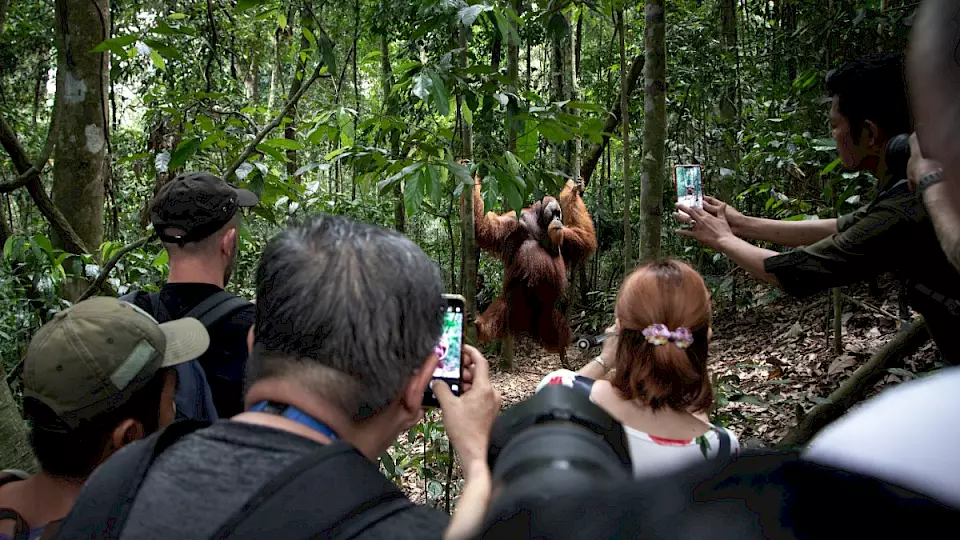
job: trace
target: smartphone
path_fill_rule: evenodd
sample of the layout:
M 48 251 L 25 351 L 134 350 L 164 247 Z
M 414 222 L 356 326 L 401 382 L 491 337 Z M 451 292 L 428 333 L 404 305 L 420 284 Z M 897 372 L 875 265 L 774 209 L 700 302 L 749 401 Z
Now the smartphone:
M 459 396 L 461 391 L 462 381 L 462 352 L 464 329 L 465 300 L 462 295 L 443 295 L 445 303 L 443 318 L 443 328 L 440 340 L 435 349 L 435 353 L 439 360 L 438 364 L 433 374 L 433 379 L 443 380 L 450 388 L 453 394 Z M 432 390 L 428 387 L 425 392 L 423 403 L 424 407 L 437 407 L 439 404 Z
M 689 164 L 687 165 L 675 165 L 674 170 L 674 186 L 677 198 L 677 202 L 686 206 L 693 208 L 703 208 L 702 167 L 699 165 Z M 686 215 L 684 212 L 679 213 Z

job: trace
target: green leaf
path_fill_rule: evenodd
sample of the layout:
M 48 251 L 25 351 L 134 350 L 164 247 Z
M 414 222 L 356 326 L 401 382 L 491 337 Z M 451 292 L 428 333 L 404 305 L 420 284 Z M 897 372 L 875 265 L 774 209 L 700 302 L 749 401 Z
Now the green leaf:
M 278 13 L 277 16 L 277 20 L 278 26 L 280 29 L 285 30 L 287 25 L 287 19 L 286 15 L 282 13 Z
M 302 30 L 304 36 L 311 45 L 312 47 L 316 48 L 317 44 L 316 38 L 312 31 L 308 27 L 303 27 Z
M 837 158 L 829 164 L 822 170 L 821 175 L 826 175 L 830 173 L 838 167 L 841 163 L 841 158 Z
M 429 76 L 432 81 L 431 94 L 435 106 L 440 114 L 445 117 L 450 114 L 450 96 L 446 88 L 442 79 L 438 73 L 432 70 L 428 70 Z
M 271 147 L 284 149 L 287 150 L 300 150 L 304 148 L 302 144 L 298 141 L 284 138 L 274 138 L 263 141 L 263 144 Z
M 14 236 L 9 236 L 6 240 L 3 247 L 3 256 L 4 260 L 10 260 L 13 254 Z
M 380 461 L 388 475 L 392 477 L 396 476 L 396 465 L 394 460 L 388 452 L 384 452 L 380 459 Z
M 127 35 L 125 36 L 120 36 L 108 39 L 102 42 L 95 47 L 92 52 L 104 52 L 109 51 L 122 57 L 125 53 L 125 47 L 129 46 L 136 42 L 139 36 L 135 35 Z
M 337 72 L 337 64 L 334 43 L 324 30 L 320 27 L 320 34 L 318 42 L 321 55 L 325 66 L 328 72 L 332 74 Z M 304 29 L 306 33 L 308 29 Z
M 151 58 L 155 66 L 161 71 L 165 70 L 166 66 L 165 62 L 163 58 L 157 50 L 151 47 L 150 52 Z
M 386 188 L 403 179 L 410 176 L 424 166 L 425 166 L 425 162 L 417 162 L 403 168 L 401 171 L 377 183 L 377 189 L 382 192 Z
M 423 184 L 422 179 L 422 175 L 417 175 L 412 177 L 408 177 L 404 186 L 404 205 L 407 215 L 413 215 L 418 212 L 422 199 L 422 191 Z M 419 164 L 423 167 L 423 162 Z
M 468 28 L 472 26 L 480 14 L 485 11 L 490 11 L 493 7 L 480 4 L 469 6 L 467 6 L 459 10 L 458 15 L 458 19 L 463 26 Z
M 347 147 L 353 146 L 355 141 L 355 137 L 353 117 L 346 109 L 341 107 L 338 113 L 338 117 L 337 119 L 340 132 L 340 139 L 342 146 Z
M 427 191 L 430 195 L 431 202 L 435 207 L 439 207 L 442 201 L 443 195 L 443 185 L 440 173 L 436 165 L 431 164 L 426 167 L 426 173 Z
M 169 19 L 174 20 L 181 20 L 186 18 L 186 15 L 183 13 L 173 13 L 168 16 Z
M 208 148 L 212 146 L 217 142 L 221 140 L 225 137 L 225 133 L 222 131 L 217 131 L 204 138 L 199 147 L 198 150 L 203 150 Z
M 264 0 L 238 0 L 235 11 L 238 13 L 242 13 L 248 10 L 258 6 L 264 2 Z
M 181 53 L 176 49 L 168 45 L 161 41 L 153 39 L 145 39 L 143 42 L 152 49 L 155 50 L 166 59 L 175 59 L 181 61 L 185 61 L 185 59 Z
M 473 114 L 465 100 L 463 100 L 460 107 L 461 114 L 465 122 L 469 125 L 473 126 Z
M 169 258 L 167 250 L 163 249 L 156 255 L 151 263 L 152 267 L 161 268 L 169 263 Z
M 426 103 L 430 95 L 430 89 L 432 85 L 432 80 L 426 73 L 420 73 L 415 75 L 413 79 L 412 93 Z
M 167 170 L 173 170 L 185 164 L 187 160 L 194 156 L 198 150 L 201 143 L 200 138 L 192 138 L 182 142 L 173 153 L 167 166 Z
M 53 253 L 53 249 L 51 241 L 46 236 L 40 235 L 34 235 L 32 238 L 32 242 L 36 245 L 40 247 L 44 252 L 52 258 Z
M 468 168 L 454 161 L 450 160 L 444 164 L 447 168 L 454 176 L 459 186 L 466 185 L 472 185 L 474 181 L 473 177 L 472 177 Z
M 536 155 L 539 143 L 539 134 L 537 128 L 531 123 L 526 123 L 520 122 L 520 126 L 517 131 L 520 135 L 517 142 L 517 156 L 526 163 L 529 163 Z M 524 127 L 531 127 L 525 131 Z

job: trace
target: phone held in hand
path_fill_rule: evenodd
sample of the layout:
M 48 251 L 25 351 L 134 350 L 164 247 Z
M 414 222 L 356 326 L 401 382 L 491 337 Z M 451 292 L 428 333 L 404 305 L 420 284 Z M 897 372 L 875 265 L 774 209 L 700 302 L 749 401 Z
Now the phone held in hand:
M 442 296 L 445 301 L 445 310 L 443 316 L 443 328 L 440 341 L 436 347 L 435 353 L 439 361 L 432 378 L 443 380 L 450 388 L 454 395 L 460 395 L 462 383 L 462 351 L 464 331 L 465 300 L 463 296 L 446 294 Z M 424 407 L 437 407 L 439 404 L 432 390 L 428 387 L 425 392 L 423 402 Z
M 675 165 L 674 170 L 674 186 L 677 197 L 677 202 L 686 206 L 693 208 L 703 208 L 702 166 L 689 163 L 685 165 Z M 679 213 L 686 215 L 684 212 Z

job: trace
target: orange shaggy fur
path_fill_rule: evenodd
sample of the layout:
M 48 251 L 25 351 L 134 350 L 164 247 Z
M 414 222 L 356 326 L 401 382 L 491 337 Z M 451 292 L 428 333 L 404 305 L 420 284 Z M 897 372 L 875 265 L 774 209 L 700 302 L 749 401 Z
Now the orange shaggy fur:
M 558 199 L 547 197 L 522 211 L 519 220 L 513 211 L 500 215 L 493 212 L 485 213 L 478 178 L 474 189 L 474 213 L 477 247 L 502 259 L 505 266 L 502 293 L 477 320 L 479 339 L 484 343 L 502 338 L 508 333 L 529 335 L 550 352 L 557 352 L 566 348 L 571 342 L 571 331 L 558 302 L 567 290 L 567 269 L 576 267 L 598 248 L 594 225 L 575 183 L 570 180 L 559 195 L 563 226 L 553 222 L 544 232 L 538 222 L 543 207 Z

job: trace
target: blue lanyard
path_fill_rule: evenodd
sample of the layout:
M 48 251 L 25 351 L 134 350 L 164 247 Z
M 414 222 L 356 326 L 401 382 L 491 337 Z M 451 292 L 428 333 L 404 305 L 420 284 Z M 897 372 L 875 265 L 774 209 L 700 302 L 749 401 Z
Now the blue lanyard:
M 327 437 L 332 441 L 337 441 L 339 438 L 333 429 L 322 422 L 293 406 L 276 402 L 266 401 L 262 401 L 253 405 L 248 412 L 260 412 L 280 416 L 301 424 Z

